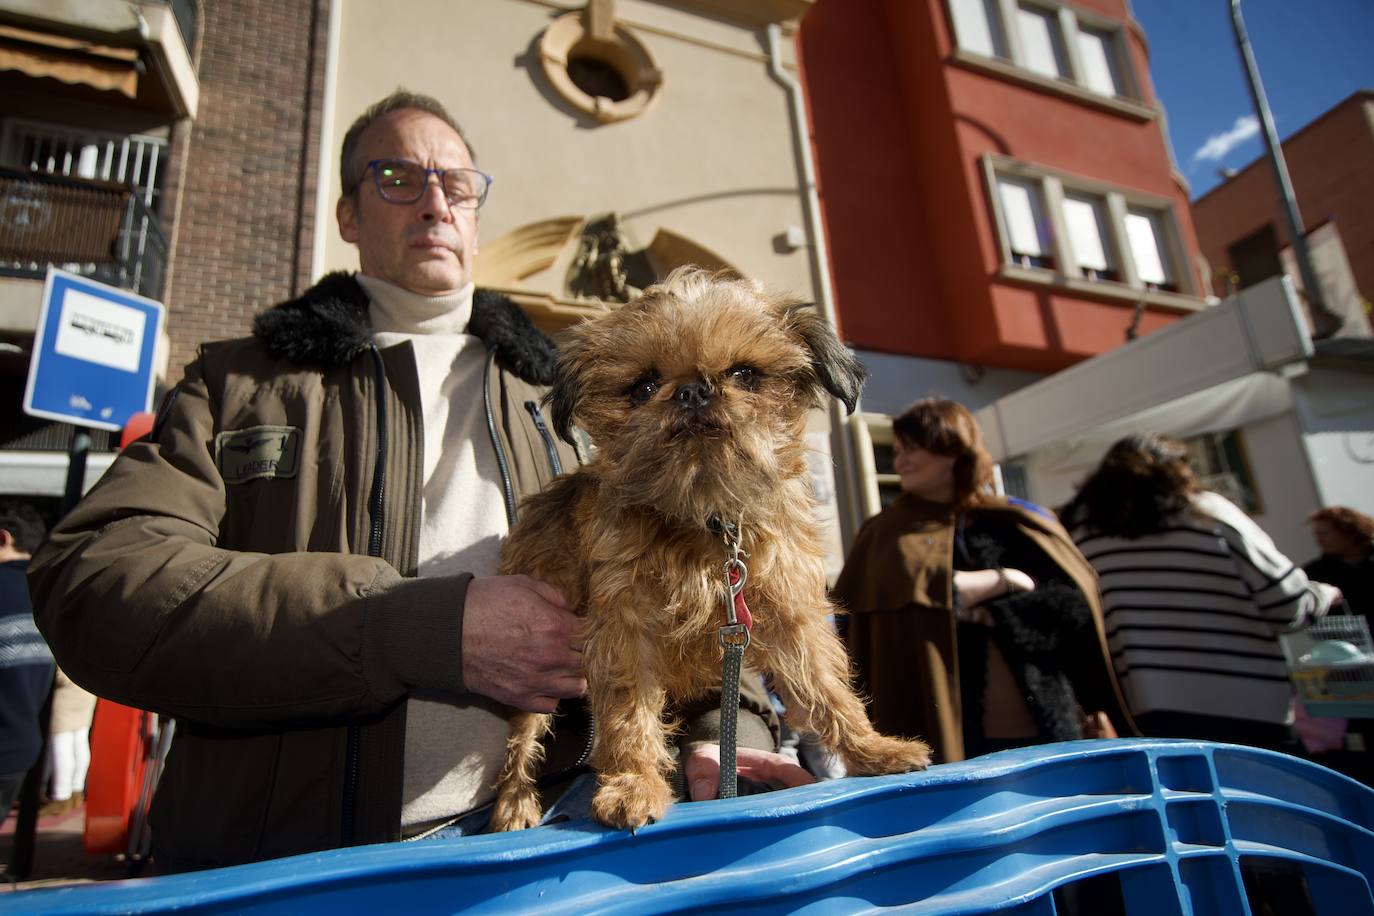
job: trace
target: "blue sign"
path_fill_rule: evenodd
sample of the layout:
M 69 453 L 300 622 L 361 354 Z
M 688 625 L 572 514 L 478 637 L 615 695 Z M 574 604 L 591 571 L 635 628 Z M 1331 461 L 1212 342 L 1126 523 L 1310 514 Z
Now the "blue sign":
M 119 431 L 133 414 L 150 410 L 154 379 L 154 352 L 166 311 L 162 303 L 49 266 L 47 274 L 23 406 L 26 413 L 73 424 Z

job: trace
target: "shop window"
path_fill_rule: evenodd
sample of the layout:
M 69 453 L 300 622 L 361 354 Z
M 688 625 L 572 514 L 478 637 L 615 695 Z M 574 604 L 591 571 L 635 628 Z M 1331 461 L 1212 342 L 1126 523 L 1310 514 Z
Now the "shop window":
M 1201 486 L 1205 489 L 1215 491 L 1226 497 L 1250 515 L 1263 514 L 1263 505 L 1246 452 L 1240 430 L 1204 434 L 1183 440 L 1189 451 L 1189 462 Z

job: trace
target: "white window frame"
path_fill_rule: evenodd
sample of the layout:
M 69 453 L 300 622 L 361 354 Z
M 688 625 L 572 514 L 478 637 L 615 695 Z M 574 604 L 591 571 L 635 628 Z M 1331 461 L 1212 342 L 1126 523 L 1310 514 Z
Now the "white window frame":
M 996 154 L 982 157 L 986 188 L 994 217 L 1004 276 L 1137 300 L 1142 299 L 1192 309 L 1202 307 L 1182 239 L 1174 204 L 1169 200 Z M 1038 187 L 1051 231 L 1052 267 L 1030 267 L 1012 251 L 1007 219 L 1003 209 L 1000 193 L 1002 180 Z M 1099 205 L 1101 239 L 1108 269 L 1106 273 L 1081 264 L 1073 249 L 1071 229 L 1064 202 L 1069 198 L 1090 198 Z M 1148 216 L 1154 226 L 1157 247 L 1168 283 L 1162 285 L 1142 279 L 1127 227 L 1127 217 L 1132 214 Z
M 1157 117 L 1158 109 L 1143 102 L 1142 83 L 1136 76 L 1125 38 L 1126 24 L 1059 0 L 945 0 L 955 49 L 954 59 L 968 66 L 1042 88 L 1142 120 Z M 1051 23 L 1051 38 L 1057 52 L 1059 75 L 1049 75 L 1032 66 L 1032 55 L 1021 31 L 1021 8 L 1045 14 Z M 1101 34 L 1106 39 L 1107 65 L 1115 85 L 1112 94 L 1106 94 L 1093 78 L 1095 70 L 1080 52 L 1080 30 Z M 968 21 L 981 10 L 985 15 L 984 27 L 970 28 Z M 990 56 L 975 37 L 990 35 L 994 50 Z
M 1048 79 L 1071 79 L 1071 74 L 1063 26 L 1058 12 L 1054 8 L 1020 0 L 1015 7 L 1013 20 L 1018 30 L 1022 66 Z M 1026 28 L 1028 22 L 1044 28 L 1044 42 L 1048 47 L 1039 48 L 1040 41 L 1031 41 L 1032 36 Z M 1038 60 L 1044 53 L 1048 53 L 1048 60 Z

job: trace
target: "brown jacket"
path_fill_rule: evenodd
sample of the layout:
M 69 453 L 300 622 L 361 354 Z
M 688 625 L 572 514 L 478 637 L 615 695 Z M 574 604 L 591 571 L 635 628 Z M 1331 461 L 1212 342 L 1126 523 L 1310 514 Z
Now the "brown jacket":
M 221 865 L 399 838 L 406 698 L 414 690 L 464 697 L 461 665 L 462 603 L 470 576 L 416 578 L 423 436 L 417 370 L 409 343 L 378 350 L 373 344 L 366 294 L 351 276 L 335 273 L 297 299 L 258 315 L 254 338 L 206 345 L 164 404 L 150 438 L 130 446 L 40 548 L 29 569 L 37 620 L 66 672 L 103 697 L 177 717 L 177 733 L 151 812 L 155 847 L 185 865 Z M 512 519 L 519 499 L 537 491 L 579 456 L 551 434 L 539 408 L 541 386 L 550 382 L 555 349 L 508 298 L 478 290 L 469 329 L 488 346 L 487 415 Z M 590 738 L 582 728 L 565 727 L 549 755 L 552 768 L 576 762 Z
M 927 739 L 935 748 L 939 762 L 963 760 L 964 750 L 953 591 L 955 511 L 904 495 L 866 522 L 857 535 L 833 593 L 838 604 L 849 612 L 845 637 L 857 672 L 859 687 L 868 696 L 871 720 L 880 732 Z M 1084 667 L 1090 674 L 1085 683 L 1075 685 L 1086 711 L 1106 711 L 1120 735 L 1136 734 L 1112 672 L 1095 574 L 1057 520 L 1009 501 L 998 500 L 967 511 L 998 514 L 1010 522 L 1065 572 L 1089 601 L 1101 656 Z

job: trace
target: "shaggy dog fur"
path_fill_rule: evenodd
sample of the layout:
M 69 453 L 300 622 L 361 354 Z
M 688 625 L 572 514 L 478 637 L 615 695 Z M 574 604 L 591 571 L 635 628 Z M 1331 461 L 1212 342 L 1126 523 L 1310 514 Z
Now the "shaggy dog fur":
M 738 523 L 749 572 L 744 594 L 754 621 L 746 662 L 770 673 L 795 728 L 814 732 L 843 758 L 851 774 L 906 772 L 929 764 L 928 745 L 876 734 L 851 686 L 848 660 L 832 626 L 803 445 L 807 413 L 829 391 L 853 410 L 865 372 L 811 307 L 769 296 L 749 281 L 681 269 L 625 307 L 577 327 L 560 355 L 550 399 L 558 432 L 567 439 L 576 421 L 598 447 L 595 460 L 525 503 L 503 549 L 502 571 L 528 574 L 559 586 L 584 617 L 585 668 L 599 735 L 590 762 L 600 776 L 592 813 L 601 824 L 630 829 L 660 817 L 672 798 L 668 779 L 674 767 L 664 710 L 719 690 L 723 655 L 716 629 L 725 622 L 725 546 L 707 525 L 712 517 Z M 551 716 L 517 715 L 492 821 L 495 830 L 519 829 L 536 824 L 541 816 L 534 779 Z

